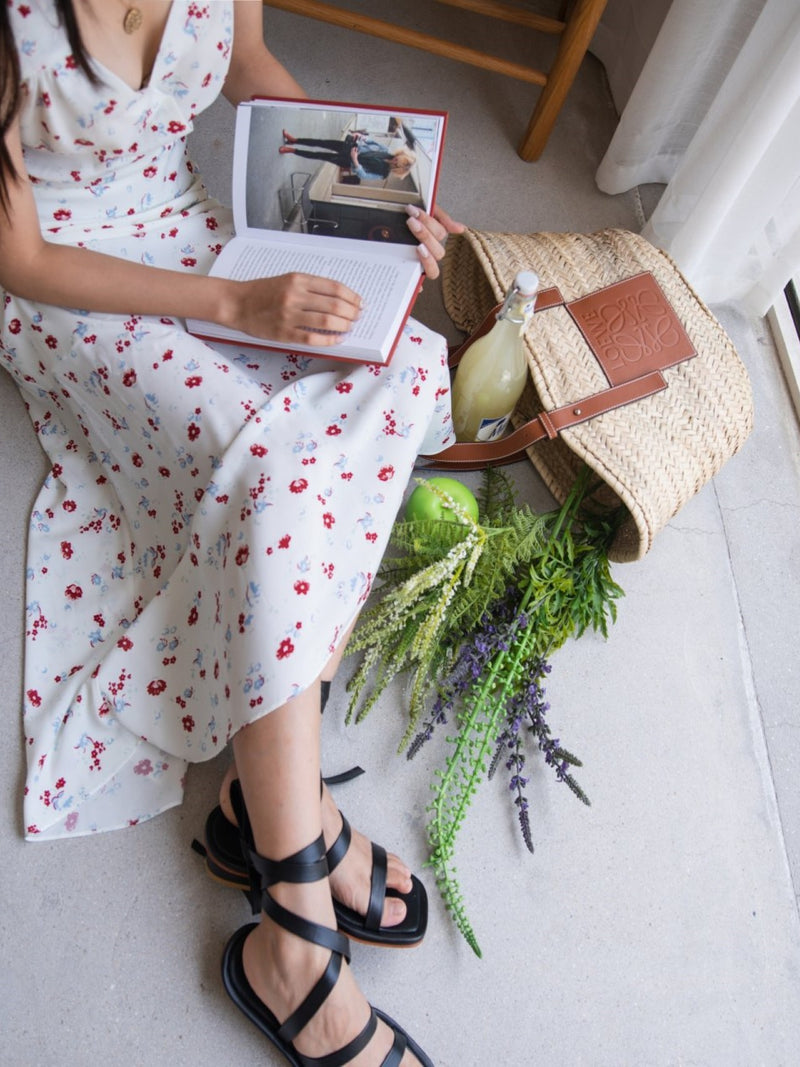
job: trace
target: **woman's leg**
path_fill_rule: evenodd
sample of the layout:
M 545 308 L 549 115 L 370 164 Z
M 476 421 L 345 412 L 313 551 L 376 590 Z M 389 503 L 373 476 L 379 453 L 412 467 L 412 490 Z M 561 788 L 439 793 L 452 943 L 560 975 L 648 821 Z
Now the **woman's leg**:
M 331 877 L 331 888 L 336 900 L 360 914 L 366 914 L 369 898 L 372 867 L 371 842 L 353 826 L 350 847 Z M 328 788 L 324 785 L 322 793 L 322 826 L 327 849 L 331 847 L 342 829 L 342 816 Z M 413 887 L 410 869 L 394 853 L 387 853 L 387 887 L 403 894 L 410 893 Z M 220 787 L 220 805 L 230 822 L 236 822 L 230 799 L 230 785 L 239 773 L 234 744 L 234 761 L 228 769 Z M 392 926 L 402 922 L 406 915 L 406 904 L 397 897 L 386 897 L 381 926 Z M 355 621 L 347 631 L 321 675 L 321 681 L 332 682 L 343 658 L 349 638 L 355 626 Z M 301 695 L 315 701 L 319 712 L 319 682 Z
M 291 145 L 281 146 L 279 151 L 284 154 L 291 151 L 291 153 L 303 158 L 319 161 L 334 163 L 341 167 L 346 167 L 350 165 L 350 158 L 348 153 L 343 150 L 340 142 L 338 146 L 338 151 L 316 151 L 301 149 Z
M 320 737 L 319 684 L 318 680 L 298 697 L 239 731 L 233 739 L 234 755 L 258 853 L 271 859 L 280 861 L 306 847 L 319 836 L 322 826 L 322 807 L 320 803 Z M 330 952 L 295 936 L 264 916 L 247 938 L 243 955 L 245 973 L 255 992 L 280 1020 L 286 1018 L 304 998 L 327 966 Z M 317 1056 L 338 1050 L 362 1030 L 371 1012 L 348 967 L 344 966 L 337 984 L 315 1017 L 305 1026 L 293 1043 L 304 1055 Z M 325 879 L 307 884 L 279 883 L 270 888 L 270 895 L 282 906 L 302 917 L 336 929 L 329 881 Z M 391 1046 L 393 1036 L 382 1022 L 374 1038 L 352 1063 L 357 1067 L 380 1064 Z M 408 1052 L 403 1060 L 403 1067 L 414 1065 L 416 1059 Z

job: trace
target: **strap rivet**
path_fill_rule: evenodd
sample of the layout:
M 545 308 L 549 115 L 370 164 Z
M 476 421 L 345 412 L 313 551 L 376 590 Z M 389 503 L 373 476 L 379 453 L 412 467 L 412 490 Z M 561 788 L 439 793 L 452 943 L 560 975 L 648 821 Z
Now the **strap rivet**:
M 582 409 L 580 407 L 576 407 L 578 408 L 573 409 L 573 414 L 579 417 L 582 413 Z

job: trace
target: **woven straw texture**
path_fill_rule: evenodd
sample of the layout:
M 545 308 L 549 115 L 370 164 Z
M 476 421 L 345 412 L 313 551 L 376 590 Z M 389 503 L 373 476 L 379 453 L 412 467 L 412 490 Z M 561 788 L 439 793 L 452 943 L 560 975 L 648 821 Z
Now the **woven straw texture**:
M 558 286 L 567 302 L 644 271 L 651 271 L 667 296 L 697 351 L 697 357 L 664 371 L 667 390 L 567 430 L 556 440 L 537 443 L 528 450 L 531 461 L 556 499 L 563 503 L 583 460 L 605 481 L 608 502 L 622 501 L 629 513 L 609 553 L 615 562 L 637 561 L 649 551 L 658 532 L 743 444 L 753 428 L 752 395 L 748 376 L 727 334 L 684 279 L 670 258 L 641 237 L 625 230 L 611 229 L 588 235 L 569 233 L 512 234 L 471 231 L 451 239 L 443 265 L 443 293 L 446 310 L 457 326 L 468 334 L 504 295 L 520 268 L 536 270 L 542 287 Z M 531 377 L 514 417 L 517 426 L 540 412 L 575 402 L 609 386 L 602 369 L 566 309 L 561 306 L 535 314 L 525 333 Z

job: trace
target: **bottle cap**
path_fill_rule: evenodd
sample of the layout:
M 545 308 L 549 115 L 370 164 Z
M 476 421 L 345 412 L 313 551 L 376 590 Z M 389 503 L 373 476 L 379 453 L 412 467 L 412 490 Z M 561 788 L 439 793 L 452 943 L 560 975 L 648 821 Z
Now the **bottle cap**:
M 536 293 L 539 287 L 539 280 L 538 275 L 533 271 L 527 270 L 517 272 L 514 281 L 514 288 L 523 295 L 532 295 Z

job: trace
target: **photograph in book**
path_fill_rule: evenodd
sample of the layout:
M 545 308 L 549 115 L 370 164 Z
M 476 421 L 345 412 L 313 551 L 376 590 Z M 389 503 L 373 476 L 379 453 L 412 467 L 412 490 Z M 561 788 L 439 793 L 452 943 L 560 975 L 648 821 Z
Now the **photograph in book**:
M 433 209 L 447 118 L 446 113 L 305 100 L 257 99 L 240 104 L 237 111 L 232 180 L 235 236 L 226 246 L 211 271 L 214 275 L 241 280 L 300 272 L 331 278 L 352 288 L 364 302 L 363 314 L 341 343 L 331 347 L 292 345 L 291 351 L 358 362 L 388 363 L 420 288 L 423 276 L 413 236 L 407 225 L 409 204 L 429 213 Z M 189 320 L 190 331 L 206 339 L 287 351 L 287 345 L 265 338 L 258 338 L 211 323 Z

